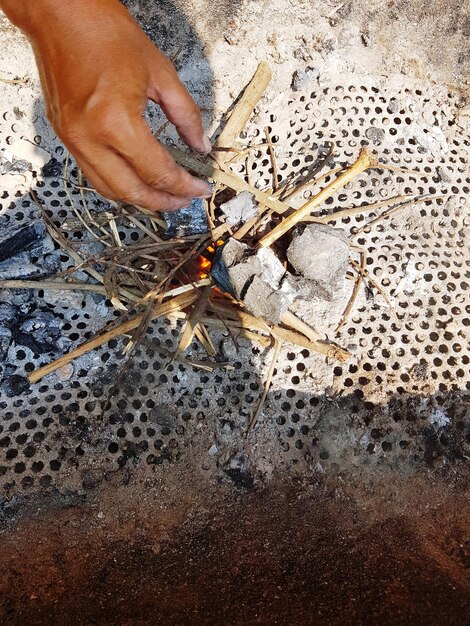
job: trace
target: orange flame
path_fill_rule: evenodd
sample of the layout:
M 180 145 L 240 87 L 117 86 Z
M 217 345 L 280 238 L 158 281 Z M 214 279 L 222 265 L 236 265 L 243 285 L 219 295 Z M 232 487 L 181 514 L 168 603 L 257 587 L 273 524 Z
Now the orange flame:
M 212 267 L 212 262 L 205 257 L 206 256 L 201 255 L 198 259 L 198 264 L 200 272 L 200 278 L 206 278 L 210 271 L 211 265 Z M 223 240 L 219 240 L 213 244 L 212 244 L 207 247 L 207 251 L 212 255 L 214 254 L 216 248 L 222 245 L 224 242 Z

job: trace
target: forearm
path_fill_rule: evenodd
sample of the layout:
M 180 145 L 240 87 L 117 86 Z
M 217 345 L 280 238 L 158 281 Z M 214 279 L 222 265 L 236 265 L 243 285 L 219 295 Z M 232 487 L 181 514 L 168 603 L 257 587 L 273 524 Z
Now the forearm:
M 119 0 L 0 0 L 0 7 L 11 22 L 23 31 L 29 38 L 33 39 L 45 30 L 53 29 L 58 20 L 74 20 L 85 13 L 92 12 L 99 7 L 111 9 L 120 4 Z

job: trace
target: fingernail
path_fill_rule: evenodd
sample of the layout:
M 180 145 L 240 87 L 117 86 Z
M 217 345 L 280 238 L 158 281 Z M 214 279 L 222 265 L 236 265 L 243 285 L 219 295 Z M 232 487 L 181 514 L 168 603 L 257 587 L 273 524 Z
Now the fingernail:
M 210 140 L 206 133 L 203 136 L 203 142 L 204 150 L 207 154 L 208 153 L 212 151 L 212 145 Z

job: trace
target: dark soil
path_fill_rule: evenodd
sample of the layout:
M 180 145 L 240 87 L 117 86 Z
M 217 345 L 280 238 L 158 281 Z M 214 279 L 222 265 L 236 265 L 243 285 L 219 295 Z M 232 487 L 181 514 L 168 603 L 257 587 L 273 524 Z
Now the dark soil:
M 369 494 L 367 507 L 318 485 L 276 485 L 264 490 L 207 485 L 202 490 L 199 476 L 198 489 L 182 482 L 178 499 L 163 479 L 146 485 L 106 485 L 80 505 L 80 499 L 57 495 L 42 513 L 36 501 L 3 537 L 0 558 L 0 618 L 2 624 L 381 624 L 467 625 L 470 617 L 470 581 L 468 577 L 468 510 L 464 492 L 454 490 L 444 497 L 445 487 L 422 483 L 398 487 L 395 502 L 387 502 L 389 494 L 377 487 L 377 496 Z

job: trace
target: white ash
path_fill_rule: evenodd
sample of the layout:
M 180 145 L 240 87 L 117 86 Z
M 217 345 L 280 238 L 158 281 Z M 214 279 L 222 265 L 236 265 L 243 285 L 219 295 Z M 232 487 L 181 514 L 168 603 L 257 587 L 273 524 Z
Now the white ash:
M 375 144 L 378 145 L 382 143 L 384 141 L 385 137 L 385 132 L 382 128 L 369 127 L 365 132 L 366 137 Z
M 316 285 L 319 291 L 319 295 L 323 295 L 327 299 L 331 299 L 335 291 L 342 285 L 347 271 L 349 255 L 349 247 L 346 233 L 340 229 L 335 229 L 327 225 L 319 224 L 310 224 L 303 231 L 295 234 L 287 251 L 287 257 L 296 272 Z
M 314 67 L 308 67 L 304 70 L 300 69 L 295 71 L 293 75 L 292 83 L 292 87 L 293 91 L 300 91 L 309 86 L 312 82 L 317 80 L 319 77 L 319 70 Z
M 450 418 L 440 409 L 436 409 L 429 417 L 429 422 L 439 428 L 442 428 L 448 426 L 450 422 Z
M 247 191 L 243 191 L 230 200 L 220 206 L 220 208 L 224 214 L 227 223 L 234 226 L 247 222 L 258 214 L 258 211 L 253 194 Z

